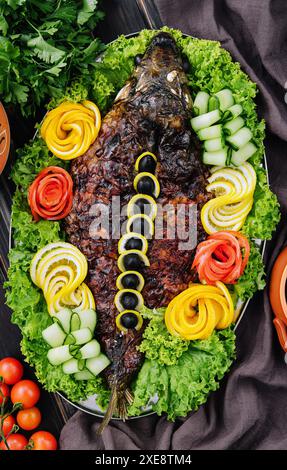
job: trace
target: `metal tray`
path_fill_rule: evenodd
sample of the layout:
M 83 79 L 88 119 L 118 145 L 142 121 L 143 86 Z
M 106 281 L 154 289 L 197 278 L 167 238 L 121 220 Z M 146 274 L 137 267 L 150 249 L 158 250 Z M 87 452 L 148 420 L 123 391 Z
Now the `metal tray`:
M 85 400 L 78 402 L 74 402 L 70 400 L 66 397 L 64 393 L 58 392 L 56 393 L 64 400 L 79 410 L 94 416 L 98 417 L 103 418 L 105 412 L 97 405 L 96 400 L 97 395 L 92 395 Z M 235 332 L 246 311 L 251 298 L 244 302 L 240 301 L 239 300 L 236 306 L 237 318 L 234 328 Z M 137 416 L 132 416 L 128 418 L 129 420 L 138 419 L 142 417 L 152 415 L 156 413 L 152 409 L 151 404 L 157 400 L 157 396 L 150 398 L 150 406 L 147 406 L 143 411 L 141 415 Z M 266 241 L 259 240 L 255 240 L 261 252 L 262 258 L 263 258 L 265 251 Z M 269 185 L 267 161 L 265 153 L 264 153 L 262 166 L 265 168 L 267 175 L 267 181 Z M 9 250 L 13 245 L 12 228 L 10 223 L 9 244 Z M 126 35 L 127 39 L 128 38 L 136 37 L 140 32 L 140 31 Z M 194 37 L 190 35 L 183 34 L 184 37 Z M 107 44 L 108 46 L 116 41 L 116 39 Z M 96 61 L 100 61 L 102 55 L 100 55 Z M 121 418 L 113 417 L 114 420 L 119 420 Z M 35 138 L 38 133 L 38 130 L 33 137 Z

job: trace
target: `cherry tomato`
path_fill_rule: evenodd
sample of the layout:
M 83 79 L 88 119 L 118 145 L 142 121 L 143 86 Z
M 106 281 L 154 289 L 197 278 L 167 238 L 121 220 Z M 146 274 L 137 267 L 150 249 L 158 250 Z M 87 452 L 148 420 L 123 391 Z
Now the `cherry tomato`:
M 3 378 L 5 383 L 9 385 L 13 385 L 20 381 L 23 375 L 23 367 L 21 363 L 16 359 L 11 357 L 6 357 L 0 361 L 0 374 Z
M 9 449 L 7 447 L 4 441 L 3 440 L 0 444 L 0 449 L 3 450 L 24 450 L 28 443 L 27 439 L 23 435 L 16 433 L 18 434 L 12 434 L 7 438 L 7 442 Z
M 41 414 L 38 408 L 37 407 L 33 407 L 28 409 L 20 410 L 17 415 L 17 422 L 20 427 L 24 430 L 28 431 L 33 430 L 38 427 L 41 421 Z
M 8 415 L 3 421 L 2 430 L 5 437 L 11 432 L 13 427 L 16 423 L 14 418 L 12 415 Z
M 3 402 L 7 402 L 9 395 L 10 397 L 10 392 L 9 388 L 5 383 L 1 383 L 0 386 L 0 406 Z
M 22 380 L 14 385 L 11 391 L 11 399 L 13 404 L 18 402 L 22 403 L 24 409 L 32 408 L 38 401 L 40 397 L 40 390 L 37 384 L 30 380 Z
M 56 450 L 57 448 L 57 441 L 54 436 L 50 433 L 45 431 L 38 431 L 32 435 L 30 439 L 30 443 L 33 445 L 32 450 Z

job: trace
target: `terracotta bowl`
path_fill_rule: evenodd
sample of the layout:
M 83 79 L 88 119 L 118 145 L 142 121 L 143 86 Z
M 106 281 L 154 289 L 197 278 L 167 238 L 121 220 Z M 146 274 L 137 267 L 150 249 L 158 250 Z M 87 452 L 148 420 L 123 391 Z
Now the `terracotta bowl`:
M 8 158 L 10 146 L 10 130 L 8 118 L 2 103 L 0 103 L 0 174 L 1 174 L 4 168 Z

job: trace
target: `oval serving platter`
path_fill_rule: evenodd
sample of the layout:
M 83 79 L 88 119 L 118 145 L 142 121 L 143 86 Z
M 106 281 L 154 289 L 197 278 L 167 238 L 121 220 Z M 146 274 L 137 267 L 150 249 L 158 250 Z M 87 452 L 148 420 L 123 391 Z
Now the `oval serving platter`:
M 103 418 L 105 414 L 105 411 L 101 409 L 98 405 L 96 401 L 97 395 L 91 395 L 85 400 L 77 402 L 74 402 L 68 399 L 64 394 L 60 392 L 56 392 L 62 399 L 79 410 L 94 416 L 98 417 Z M 234 328 L 235 332 L 238 326 L 242 319 L 246 311 L 251 298 L 243 302 L 239 300 L 235 308 L 235 313 L 237 317 Z M 128 417 L 129 420 L 134 419 L 138 419 L 142 417 L 152 415 L 156 413 L 153 410 L 151 405 L 157 401 L 157 397 L 151 397 L 149 405 L 144 408 L 141 415 L 137 416 L 132 416 Z M 260 250 L 262 258 L 263 258 L 265 251 L 266 241 L 259 240 L 254 240 Z M 264 152 L 262 167 L 266 170 L 268 184 L 269 184 L 268 169 L 266 156 Z M 9 246 L 9 250 L 13 245 L 12 228 L 10 223 Z M 132 33 L 124 36 L 127 38 L 135 37 L 141 32 L 137 31 L 139 32 Z M 192 35 L 183 34 L 184 37 L 193 37 Z M 97 61 L 101 61 L 102 54 L 98 57 Z M 108 46 L 116 41 L 116 39 L 107 44 Z M 113 417 L 112 420 L 121 420 L 117 417 Z M 34 138 L 38 135 L 38 129 L 34 136 Z

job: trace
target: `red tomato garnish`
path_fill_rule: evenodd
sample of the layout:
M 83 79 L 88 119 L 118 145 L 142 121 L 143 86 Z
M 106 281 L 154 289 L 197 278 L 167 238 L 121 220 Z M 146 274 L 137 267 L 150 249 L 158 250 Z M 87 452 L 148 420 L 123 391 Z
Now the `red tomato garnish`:
M 32 450 L 56 450 L 57 448 L 57 441 L 54 436 L 50 433 L 45 431 L 38 431 L 32 435 L 29 442 L 32 446 Z
M 15 419 L 12 415 L 10 415 L 5 418 L 4 417 L 2 428 L 3 433 L 5 437 L 12 431 L 14 425 L 16 424 Z
M 0 386 L 0 405 L 4 402 L 5 404 L 8 400 L 9 395 L 10 397 L 10 392 L 9 388 L 5 383 L 1 383 Z
M 13 404 L 18 403 L 22 403 L 24 409 L 32 408 L 38 401 L 40 397 L 40 390 L 37 384 L 30 380 L 22 380 L 13 386 L 11 393 L 11 400 Z
M 198 245 L 192 268 L 196 268 L 200 281 L 212 285 L 219 281 L 228 284 L 234 284 L 242 274 L 247 264 L 250 252 L 250 248 L 248 240 L 245 236 L 238 232 L 234 231 L 221 231 L 211 235 L 203 242 Z
M 13 385 L 18 382 L 22 378 L 24 370 L 22 365 L 17 359 L 10 357 L 5 357 L 7 358 L 3 358 L 0 362 L 0 376 L 3 377 L 5 383 L 9 385 Z
M 33 217 L 37 222 L 41 218 L 49 220 L 59 220 L 65 218 L 71 210 L 73 199 L 73 192 L 72 194 L 73 184 L 72 179 L 68 172 L 60 167 L 50 166 L 40 172 L 29 188 L 28 196 L 28 200 Z
M 28 443 L 27 439 L 23 435 L 16 433 L 18 434 L 11 434 L 7 439 L 8 449 L 4 441 L 3 440 L 0 444 L 0 449 L 3 450 L 24 450 Z
M 41 421 L 41 414 L 40 410 L 36 407 L 31 407 L 33 408 L 24 409 L 19 411 L 17 415 L 17 422 L 20 427 L 24 430 L 28 431 L 33 430 L 38 427 Z

